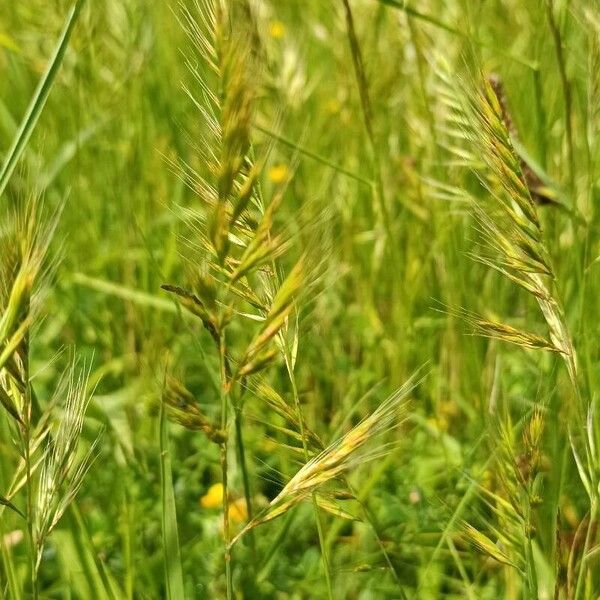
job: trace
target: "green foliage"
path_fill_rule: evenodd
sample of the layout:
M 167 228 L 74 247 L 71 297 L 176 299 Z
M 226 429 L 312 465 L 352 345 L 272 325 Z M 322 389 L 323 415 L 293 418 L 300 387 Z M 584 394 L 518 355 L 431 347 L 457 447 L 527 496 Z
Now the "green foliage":
M 254 598 L 591 599 L 599 596 L 600 427 L 597 390 L 600 384 L 600 219 L 600 8 L 587 0 L 498 1 L 302 0 L 56 1 L 0 2 L 0 419 L 0 598 Z

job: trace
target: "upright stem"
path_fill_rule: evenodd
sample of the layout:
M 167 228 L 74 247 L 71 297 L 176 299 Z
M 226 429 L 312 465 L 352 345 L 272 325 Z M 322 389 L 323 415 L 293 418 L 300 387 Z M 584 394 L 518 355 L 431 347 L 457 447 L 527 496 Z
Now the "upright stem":
M 582 590 L 582 586 L 584 585 L 585 575 L 587 571 L 587 556 L 590 546 L 598 507 L 596 498 L 592 502 L 590 512 L 589 521 L 584 544 L 583 548 L 581 561 L 579 570 L 577 580 L 574 598 L 576 600 L 579 598 Z
M 326 580 L 329 600 L 334 600 L 333 588 L 329 557 L 322 524 L 321 522 L 317 500 L 315 491 L 311 496 L 312 500 L 314 515 L 317 527 L 322 559 Z M 289 354 L 286 347 L 284 354 L 284 358 L 291 386 L 294 403 L 299 423 L 305 461 L 309 460 L 308 446 L 306 439 L 304 420 L 300 404 L 295 378 L 291 361 Z
M 30 446 L 30 424 L 28 418 L 22 427 L 22 437 L 24 449 L 24 458 L 26 467 L 27 521 L 27 529 L 28 541 L 30 548 L 29 556 L 31 575 L 31 587 L 32 597 L 37 600 L 38 596 L 37 573 L 38 567 L 37 552 L 34 538 L 33 527 L 34 514 L 33 503 L 33 495 L 31 469 Z
M 39 566 L 38 553 L 35 542 L 33 529 L 34 517 L 32 474 L 31 466 L 30 445 L 31 423 L 31 393 L 29 377 L 29 350 L 28 337 L 26 336 L 24 341 L 23 366 L 23 371 L 22 378 L 24 387 L 23 404 L 23 423 L 21 426 L 21 434 L 26 471 L 27 521 L 27 532 L 30 549 L 29 555 L 31 576 L 31 591 L 33 600 L 38 600 L 39 594 L 37 580 L 37 573 Z
M 247 514 L 247 519 L 249 523 L 253 518 L 253 510 L 251 500 L 251 494 L 248 471 L 246 461 L 242 427 L 242 412 L 241 407 L 236 406 L 234 409 L 234 416 L 236 440 L 236 444 L 242 476 Z M 254 536 L 254 530 L 248 532 L 251 548 L 256 560 L 256 544 Z M 253 568 L 257 564 L 254 559 Z
M 325 541 L 323 526 L 321 520 L 317 501 L 316 494 L 314 491 L 311 496 L 318 534 L 326 580 L 329 600 L 333 600 L 333 588 L 329 558 Z
M 575 181 L 574 166 L 574 150 L 572 124 L 572 97 L 570 84 L 568 80 L 560 30 L 555 19 L 553 4 L 553 0 L 546 0 L 546 4 L 549 26 L 554 43 L 564 102 L 565 124 L 565 130 L 567 145 L 570 190 L 573 194 Z
M 381 162 L 376 143 L 373 125 L 372 111 L 364 65 L 354 25 L 354 21 L 351 8 L 348 0 L 342 0 L 344 7 L 347 25 L 348 37 L 356 80 L 359 93 L 365 128 L 372 155 L 375 184 L 374 190 L 384 228 L 388 237 L 388 242 L 392 244 L 392 234 L 382 178 Z
M 540 69 L 532 70 L 536 114 L 536 124 L 538 151 L 538 160 L 543 169 L 547 169 L 547 124 L 546 113 L 543 104 L 543 97 L 541 76 Z
M 228 496 L 228 473 L 227 450 L 228 413 L 229 391 L 229 384 L 226 365 L 226 345 L 225 334 L 221 330 L 219 338 L 220 374 L 221 384 L 220 388 L 221 396 L 221 430 L 225 432 L 225 440 L 221 443 L 220 454 L 220 458 L 222 473 L 223 497 L 222 503 L 223 517 L 224 555 L 225 564 L 227 593 L 227 600 L 233 600 L 233 584 L 231 562 L 229 505 Z

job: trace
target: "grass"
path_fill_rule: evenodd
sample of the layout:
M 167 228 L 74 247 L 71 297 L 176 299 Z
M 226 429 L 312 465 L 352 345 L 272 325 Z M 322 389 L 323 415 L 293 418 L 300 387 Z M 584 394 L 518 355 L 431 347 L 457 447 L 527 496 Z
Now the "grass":
M 0 331 L 0 598 L 249 598 L 375 598 L 590 599 L 598 597 L 600 442 L 598 410 L 600 293 L 599 162 L 600 12 L 592 3 L 574 0 L 484 2 L 365 0 L 283 2 L 244 0 L 182 0 L 178 2 L 34 0 L 0 4 Z

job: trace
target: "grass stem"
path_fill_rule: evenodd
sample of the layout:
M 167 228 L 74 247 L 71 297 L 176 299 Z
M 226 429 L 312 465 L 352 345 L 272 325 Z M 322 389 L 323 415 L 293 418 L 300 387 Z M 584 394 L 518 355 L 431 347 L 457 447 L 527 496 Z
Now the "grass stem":
M 221 429 L 225 434 L 225 440 L 221 443 L 220 450 L 220 461 L 222 474 L 223 496 L 222 502 L 223 518 L 224 554 L 226 576 L 227 600 L 233 600 L 233 579 L 230 540 L 231 540 L 230 527 L 230 514 L 229 499 L 228 476 L 228 460 L 227 456 L 228 448 L 227 440 L 229 403 L 229 384 L 227 372 L 226 343 L 225 333 L 222 330 L 219 334 L 219 350 L 220 366 L 221 388 Z
M 309 460 L 308 446 L 303 413 L 300 405 L 300 401 L 291 358 L 286 345 L 284 352 L 284 359 L 292 391 L 293 400 L 300 428 L 300 433 L 302 441 L 305 462 Z M 316 495 L 313 491 L 312 498 L 313 511 L 318 533 L 319 541 L 329 600 L 334 599 L 330 562 L 322 524 L 320 517 Z
M 567 145 L 567 159 L 570 190 L 573 194 L 575 183 L 575 158 L 574 154 L 572 97 L 571 86 L 567 75 L 562 36 L 557 22 L 555 16 L 553 0 L 546 0 L 546 5 L 548 22 L 554 45 L 564 103 L 565 132 Z

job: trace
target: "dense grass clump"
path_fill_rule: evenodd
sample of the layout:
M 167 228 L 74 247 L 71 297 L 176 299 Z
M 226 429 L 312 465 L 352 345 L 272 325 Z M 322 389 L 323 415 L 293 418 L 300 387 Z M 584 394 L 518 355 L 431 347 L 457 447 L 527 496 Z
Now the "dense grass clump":
M 0 3 L 0 389 L 0 598 L 140 599 L 144 598 L 311 599 L 481 598 L 594 599 L 600 594 L 600 309 L 600 231 L 597 204 L 600 194 L 600 6 L 583 0 L 498 1 L 300 0 L 29 1 Z

